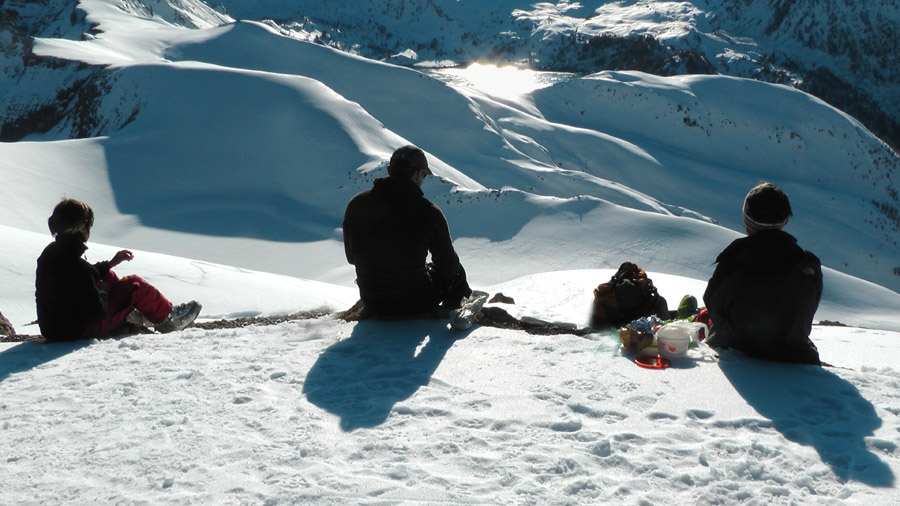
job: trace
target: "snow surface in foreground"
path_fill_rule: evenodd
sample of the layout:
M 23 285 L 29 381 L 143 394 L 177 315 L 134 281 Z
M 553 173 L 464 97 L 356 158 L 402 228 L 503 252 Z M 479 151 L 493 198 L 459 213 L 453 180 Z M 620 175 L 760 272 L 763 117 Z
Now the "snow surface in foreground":
M 720 504 L 724 503 L 895 504 L 900 497 L 895 485 L 900 468 L 900 376 L 896 361 L 897 332 L 815 326 L 812 336 L 826 361 L 850 368 L 823 368 L 762 362 L 727 353 L 718 358 L 703 345 L 665 370 L 643 370 L 620 352 L 617 339 L 610 334 L 542 336 L 478 326 L 466 333 L 453 333 L 443 321 L 360 322 L 353 325 L 326 317 L 265 327 L 223 330 L 188 329 L 177 333 L 65 344 L 0 343 L 0 473 L 5 501 L 11 504 L 294 504 L 488 503 L 493 504 Z M 516 306 L 504 305 L 511 313 L 574 321 L 585 318 L 593 282 L 612 273 L 600 270 L 542 274 L 489 288 L 516 298 Z M 212 269 L 210 279 L 192 289 L 197 298 L 216 308 L 232 304 L 218 285 L 234 274 Z M 295 287 L 269 284 L 265 275 L 244 274 L 258 279 L 269 297 L 297 298 Z M 310 286 L 306 303 L 314 306 L 333 296 Z M 668 290 L 676 277 L 663 277 L 660 285 Z M 681 281 L 690 294 L 699 284 Z
M 65 344 L 0 343 L 0 448 L 0 485 L 9 504 L 151 504 L 416 503 L 566 504 L 630 503 L 705 504 L 737 503 L 894 504 L 900 499 L 895 483 L 900 469 L 900 379 L 896 349 L 900 334 L 887 330 L 815 326 L 812 335 L 824 360 L 840 367 L 824 368 L 763 362 L 727 353 L 719 357 L 703 346 L 663 371 L 641 369 L 622 353 L 614 334 L 541 336 L 480 326 L 467 333 L 452 333 L 442 321 L 344 323 L 327 317 L 266 327 L 220 330 L 189 329 L 177 333 Z M 177 302 L 194 298 L 204 303 L 203 320 L 347 307 L 358 298 L 355 289 L 136 250 L 136 259 L 117 268 L 118 273 L 139 273 Z M 595 285 L 611 277 L 611 268 L 540 273 L 481 288 L 513 297 L 517 305 L 501 305 L 512 314 L 584 324 Z M 37 333 L 37 328 L 17 323 L 33 312 L 33 260 L 50 237 L 0 226 L 11 243 L 1 252 L 2 303 L 22 333 Z M 684 294 L 701 295 L 706 282 L 652 271 L 650 275 L 672 305 Z M 838 312 L 865 321 L 896 321 L 897 315 L 876 314 L 862 293 L 837 301 Z M 87 255 L 92 261 L 111 257 L 118 248 L 92 243 Z M 847 276 L 834 278 L 840 288 L 860 282 Z
M 895 504 L 900 497 L 895 485 L 900 468 L 900 374 L 896 358 L 897 331 L 815 326 L 812 337 L 833 369 L 763 362 L 699 347 L 664 371 L 638 368 L 611 334 L 541 336 L 480 326 L 466 333 L 453 333 L 442 320 L 346 323 L 327 317 L 270 326 L 220 330 L 192 328 L 177 333 L 65 344 L 0 343 L 0 483 L 9 504 L 294 504 L 488 503 L 493 504 L 720 504 L 724 503 Z M 203 302 L 202 320 L 348 307 L 357 297 L 355 289 L 138 251 L 134 260 L 117 268 L 120 273 L 139 272 L 177 302 L 193 298 Z M 482 289 L 514 297 L 516 305 L 500 305 L 512 314 L 584 324 L 595 284 L 610 277 L 611 268 L 534 274 Z M 34 268 L 30 249 L 40 249 L 49 238 L 7 228 L 15 246 L 3 251 L 3 285 L 24 286 Z M 661 293 L 672 302 L 684 294 L 702 295 L 705 282 L 650 272 Z M 3 305 L 33 311 L 32 289 L 4 290 Z M 90 258 L 110 257 L 117 248 L 91 244 Z M 866 319 L 867 305 L 850 306 Z

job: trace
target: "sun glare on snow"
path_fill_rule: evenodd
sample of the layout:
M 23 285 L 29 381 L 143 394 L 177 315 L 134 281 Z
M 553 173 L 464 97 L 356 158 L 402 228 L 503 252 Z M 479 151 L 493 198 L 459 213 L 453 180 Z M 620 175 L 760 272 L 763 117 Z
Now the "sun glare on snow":
M 454 84 L 474 88 L 486 94 L 503 98 L 510 98 L 542 88 L 549 86 L 560 79 L 558 73 L 541 72 L 528 69 L 519 69 L 511 66 L 501 67 L 476 63 L 474 63 L 465 68 L 442 69 L 437 72 L 450 80 Z

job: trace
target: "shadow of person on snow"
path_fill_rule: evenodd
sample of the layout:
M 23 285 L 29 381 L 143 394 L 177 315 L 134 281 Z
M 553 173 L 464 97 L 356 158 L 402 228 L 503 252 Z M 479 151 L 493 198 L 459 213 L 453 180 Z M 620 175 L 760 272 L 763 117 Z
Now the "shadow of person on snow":
M 445 321 L 431 320 L 380 321 L 365 320 L 356 323 L 350 337 L 327 348 L 319 357 L 305 378 L 303 392 L 311 403 L 339 417 L 341 429 L 347 432 L 360 428 L 370 428 L 382 424 L 388 417 L 395 404 L 411 397 L 421 387 L 428 384 L 433 374 L 455 341 L 466 336 L 467 332 L 455 332 L 447 328 Z
M 741 396 L 762 416 L 772 421 L 773 425 L 785 438 L 802 445 L 812 446 L 826 465 L 842 480 L 855 480 L 874 487 L 893 487 L 896 478 L 889 466 L 868 449 L 865 438 L 872 435 L 882 422 L 871 403 L 863 397 L 854 385 L 825 368 L 813 366 L 763 361 L 749 358 L 734 352 L 725 352 L 720 355 L 719 367 Z
M 22 342 L 0 353 L 0 382 L 6 380 L 10 375 L 27 371 L 50 362 L 86 346 L 90 344 L 90 340 L 81 340 L 79 341 L 47 344 L 32 342 Z

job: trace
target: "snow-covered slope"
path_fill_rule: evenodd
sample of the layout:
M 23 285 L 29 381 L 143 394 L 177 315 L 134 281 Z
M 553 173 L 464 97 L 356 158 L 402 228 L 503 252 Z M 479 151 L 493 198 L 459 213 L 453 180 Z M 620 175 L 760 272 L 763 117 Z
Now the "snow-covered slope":
M 9 504 L 313 504 L 700 504 L 773 503 L 893 505 L 900 497 L 896 484 L 900 469 L 896 347 L 898 332 L 815 326 L 812 335 L 824 359 L 843 367 L 832 369 L 761 362 L 700 346 L 662 372 L 637 367 L 611 334 L 541 336 L 487 327 L 454 334 L 443 321 L 363 322 L 352 324 L 326 318 L 212 331 L 194 327 L 178 333 L 66 344 L 0 343 L 0 485 Z M 118 270 L 142 274 L 176 300 L 196 298 L 204 302 L 204 319 L 254 315 L 289 306 L 291 311 L 340 307 L 355 299 L 355 290 L 137 251 L 135 259 Z M 514 313 L 579 323 L 586 318 L 593 281 L 610 277 L 612 269 L 534 274 L 485 288 L 514 297 L 516 305 L 497 304 Z M 663 295 L 703 292 L 704 282 L 651 272 Z M 0 227 L 19 249 L 40 248 L 45 237 Z M 116 249 L 95 244 L 87 253 L 92 259 L 110 257 Z M 0 252 L 4 267 L 12 265 L 6 248 Z M 865 301 L 856 301 L 856 309 L 870 311 Z

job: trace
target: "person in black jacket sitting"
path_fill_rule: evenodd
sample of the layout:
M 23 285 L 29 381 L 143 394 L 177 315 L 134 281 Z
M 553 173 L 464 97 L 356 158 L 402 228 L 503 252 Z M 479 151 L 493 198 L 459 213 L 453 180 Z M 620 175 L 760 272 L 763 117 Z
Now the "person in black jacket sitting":
M 462 299 L 471 295 L 465 272 L 453 247 L 446 218 L 438 207 L 424 197 L 421 186 L 427 175 L 431 174 L 424 152 L 415 146 L 407 145 L 395 150 L 387 167 L 388 177 L 376 179 L 372 188 L 355 195 L 347 205 L 343 222 L 343 235 L 346 258 L 355 267 L 361 299 L 367 312 L 382 316 L 416 315 L 432 311 L 441 306 L 447 309 L 458 308 Z M 432 262 L 426 262 L 430 252 Z
M 823 288 L 823 278 L 819 259 L 814 254 L 801 248 L 794 237 L 782 230 L 792 215 L 788 195 L 772 183 L 762 182 L 748 192 L 743 205 L 743 215 L 747 236 L 734 241 L 718 256 L 716 269 L 703 296 L 711 318 L 710 336 L 706 343 L 715 348 L 734 348 L 757 358 L 821 365 L 817 348 L 809 338 L 813 319 L 819 304 Z
M 125 261 L 131 261 L 134 255 L 128 250 L 118 251 L 111 260 L 91 264 L 81 257 L 87 249 L 86 242 L 89 238 L 95 215 L 91 208 L 78 200 L 64 199 L 57 205 L 47 223 L 56 240 L 45 248 L 37 262 L 35 290 L 38 322 L 43 337 L 48 341 L 71 341 L 88 338 L 102 338 L 121 333 L 128 323 L 154 327 L 161 332 L 169 332 L 182 329 L 192 322 L 199 313 L 201 305 L 194 301 L 174 307 L 157 289 L 138 276 L 119 277 L 110 269 Z

